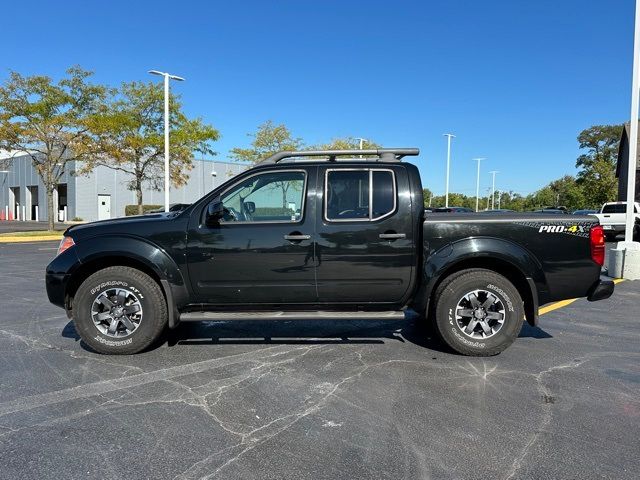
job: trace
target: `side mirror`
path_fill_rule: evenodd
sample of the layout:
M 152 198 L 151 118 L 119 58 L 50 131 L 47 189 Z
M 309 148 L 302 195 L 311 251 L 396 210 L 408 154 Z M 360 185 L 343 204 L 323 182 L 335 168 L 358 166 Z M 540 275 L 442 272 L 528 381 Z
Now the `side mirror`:
M 246 213 L 252 214 L 255 213 L 256 209 L 255 202 L 249 201 L 243 203 L 244 207 Z
M 224 215 L 225 210 L 222 202 L 219 197 L 214 200 L 208 204 L 206 212 L 206 225 L 213 225 L 217 224 Z

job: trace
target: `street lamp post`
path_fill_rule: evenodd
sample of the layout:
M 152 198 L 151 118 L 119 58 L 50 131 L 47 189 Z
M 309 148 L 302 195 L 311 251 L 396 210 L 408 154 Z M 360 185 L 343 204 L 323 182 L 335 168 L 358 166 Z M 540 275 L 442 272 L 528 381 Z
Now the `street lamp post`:
M 477 172 L 476 193 L 476 207 L 475 209 L 477 213 L 479 210 L 479 196 L 480 174 L 480 165 L 481 161 L 487 159 L 483 157 L 479 158 L 474 158 L 473 160 L 477 161 Z
M 179 81 L 184 81 L 184 78 L 164 72 L 162 72 L 155 70 L 149 70 L 148 73 L 155 75 L 159 75 L 164 77 L 164 151 L 164 166 L 165 212 L 168 212 L 170 207 L 169 200 L 170 178 L 170 165 L 169 142 L 169 80 L 171 79 Z
M 367 139 L 360 137 L 354 137 L 356 138 L 354 139 L 359 141 L 359 149 L 362 150 L 364 145 L 364 142 L 368 141 Z M 360 158 L 362 158 L 362 155 L 360 155 Z
M 499 174 L 499 171 L 491 171 L 490 174 L 492 174 L 492 180 L 491 199 L 491 210 L 494 210 L 495 202 L 495 177 L 498 172 Z
M 445 207 L 449 206 L 448 202 L 449 192 L 449 184 L 450 168 L 451 146 L 451 139 L 456 137 L 452 133 L 447 133 L 442 135 L 447 137 L 447 159 L 446 176 L 445 199 Z

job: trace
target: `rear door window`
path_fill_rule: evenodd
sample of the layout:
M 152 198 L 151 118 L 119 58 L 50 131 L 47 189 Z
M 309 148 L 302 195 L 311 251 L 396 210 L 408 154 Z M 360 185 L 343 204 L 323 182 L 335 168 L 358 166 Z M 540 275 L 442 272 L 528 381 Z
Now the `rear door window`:
M 335 170 L 327 170 L 325 184 L 325 219 L 331 221 L 374 221 L 390 215 L 395 211 L 397 202 L 396 184 L 393 170 L 377 169 L 337 169 Z

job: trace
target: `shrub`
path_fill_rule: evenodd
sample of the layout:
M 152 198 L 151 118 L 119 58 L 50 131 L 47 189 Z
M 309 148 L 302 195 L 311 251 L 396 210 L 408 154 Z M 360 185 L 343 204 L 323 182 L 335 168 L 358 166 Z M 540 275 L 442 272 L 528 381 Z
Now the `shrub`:
M 138 215 L 138 205 L 126 205 L 125 208 L 125 216 L 129 216 Z M 162 205 L 143 205 L 143 213 L 147 213 L 151 210 L 153 210 L 162 208 Z

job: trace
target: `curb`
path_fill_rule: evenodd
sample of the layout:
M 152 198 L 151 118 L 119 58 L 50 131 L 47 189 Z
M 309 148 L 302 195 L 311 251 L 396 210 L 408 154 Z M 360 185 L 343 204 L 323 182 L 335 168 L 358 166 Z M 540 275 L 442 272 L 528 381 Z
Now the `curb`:
M 9 236 L 5 237 L 0 237 L 0 243 L 14 243 L 33 242 L 54 241 L 58 241 L 62 239 L 62 235 L 51 235 L 49 236 L 19 236 L 13 237 Z

